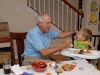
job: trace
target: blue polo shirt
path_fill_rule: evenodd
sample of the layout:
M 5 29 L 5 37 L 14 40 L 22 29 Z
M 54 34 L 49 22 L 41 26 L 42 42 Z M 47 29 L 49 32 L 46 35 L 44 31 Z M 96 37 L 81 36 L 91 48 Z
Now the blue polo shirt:
M 50 40 L 52 39 L 56 39 L 58 37 L 59 33 L 52 30 L 50 30 L 46 33 L 43 34 L 39 29 L 37 25 L 36 27 L 29 31 L 27 35 L 26 34 L 26 39 L 24 53 L 22 55 L 23 57 L 28 56 L 33 57 L 37 56 L 41 56 L 41 53 L 40 55 L 39 50 L 43 49 L 43 48 L 47 49 L 50 45 Z

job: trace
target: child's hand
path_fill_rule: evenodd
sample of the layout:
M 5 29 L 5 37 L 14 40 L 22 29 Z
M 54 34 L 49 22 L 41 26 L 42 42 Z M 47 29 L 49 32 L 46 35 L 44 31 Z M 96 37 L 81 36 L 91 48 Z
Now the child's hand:
M 94 51 L 95 49 L 94 45 L 93 47 L 93 42 L 89 42 L 88 44 Z
M 90 42 L 87 44 L 91 47 L 93 47 L 93 43 L 91 42 Z

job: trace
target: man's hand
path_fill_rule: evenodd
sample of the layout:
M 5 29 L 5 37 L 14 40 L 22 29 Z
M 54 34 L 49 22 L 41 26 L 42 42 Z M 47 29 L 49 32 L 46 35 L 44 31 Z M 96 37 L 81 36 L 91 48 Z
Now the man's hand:
M 76 30 L 75 29 L 75 33 L 78 33 L 80 31 Z
M 39 51 L 43 57 L 46 56 L 50 55 L 58 51 L 60 51 L 66 48 L 70 47 L 70 45 L 72 41 L 71 39 L 68 39 L 61 44 L 55 47 L 50 48 L 46 49 L 43 49 L 39 50 Z
M 72 40 L 71 39 L 67 39 L 66 41 L 62 43 L 63 49 L 70 47 L 70 45 L 72 42 Z

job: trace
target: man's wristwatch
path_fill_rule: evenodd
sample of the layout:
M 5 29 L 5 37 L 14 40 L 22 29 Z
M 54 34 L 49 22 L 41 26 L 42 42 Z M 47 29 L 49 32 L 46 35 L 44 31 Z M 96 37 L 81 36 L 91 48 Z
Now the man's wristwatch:
M 73 34 L 76 34 L 75 30 Z

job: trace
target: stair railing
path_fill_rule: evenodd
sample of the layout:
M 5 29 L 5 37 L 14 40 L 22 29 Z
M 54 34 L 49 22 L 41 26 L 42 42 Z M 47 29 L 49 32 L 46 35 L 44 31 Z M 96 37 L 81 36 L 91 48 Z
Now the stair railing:
M 67 31 L 78 30 L 76 29 L 81 28 L 81 26 L 78 26 L 78 23 L 80 25 L 81 24 L 81 20 L 84 16 L 84 14 L 78 10 L 68 2 L 65 0 L 27 0 L 27 5 L 35 11 L 35 12 L 39 13 L 44 12 L 48 13 L 51 17 L 53 21 L 52 24 L 56 26 L 58 28 L 63 31 Z M 79 23 L 78 22 L 78 15 L 79 17 Z

